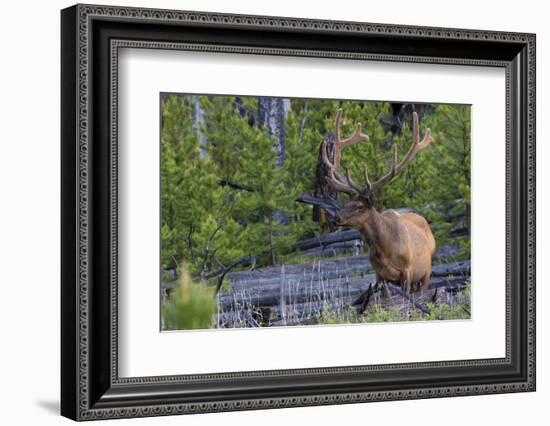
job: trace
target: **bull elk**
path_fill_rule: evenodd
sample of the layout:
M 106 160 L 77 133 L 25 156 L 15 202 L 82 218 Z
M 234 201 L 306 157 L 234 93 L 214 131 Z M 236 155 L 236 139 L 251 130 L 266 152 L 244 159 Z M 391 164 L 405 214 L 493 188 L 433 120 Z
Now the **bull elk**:
M 335 122 L 335 139 L 333 147 L 333 161 L 329 159 L 327 141 L 322 142 L 322 158 L 328 169 L 327 181 L 334 190 L 348 194 L 351 199 L 337 215 L 337 226 L 355 228 L 360 232 L 364 241 L 369 247 L 369 256 L 376 275 L 377 284 L 394 283 L 401 286 L 406 295 L 415 290 L 417 284 L 421 282 L 421 291 L 427 290 L 429 284 L 432 266 L 432 257 L 435 251 L 435 241 L 429 225 L 423 217 L 414 213 L 400 213 L 394 210 L 378 212 L 374 206 L 374 197 L 379 190 L 407 167 L 419 152 L 428 147 L 432 141 L 430 129 L 427 129 L 421 141 L 419 137 L 419 126 L 417 113 L 413 112 L 413 140 L 408 152 L 401 161 L 397 163 L 397 148 L 394 143 L 389 171 L 384 176 L 371 183 L 366 166 L 364 170 L 364 186 L 358 185 L 351 177 L 349 170 L 340 171 L 340 162 L 343 148 L 359 142 L 369 142 L 369 137 L 363 133 L 361 123 L 357 124 L 355 133 L 347 139 L 341 139 L 340 130 L 342 110 L 337 111 Z

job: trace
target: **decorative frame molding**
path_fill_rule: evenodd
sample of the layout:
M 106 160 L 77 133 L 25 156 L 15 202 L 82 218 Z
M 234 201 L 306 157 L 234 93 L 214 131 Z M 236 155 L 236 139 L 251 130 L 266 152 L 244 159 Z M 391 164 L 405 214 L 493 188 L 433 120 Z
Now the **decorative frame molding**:
M 76 420 L 159 415 L 455 396 L 535 390 L 535 38 L 533 34 L 315 20 L 83 5 L 77 5 L 62 11 L 62 385 L 62 414 Z M 126 378 L 118 378 L 117 357 L 117 125 L 118 49 L 124 47 L 230 52 L 242 54 L 291 55 L 346 59 L 503 67 L 506 71 L 506 202 L 506 358 L 439 362 L 196 375 Z M 509 379 L 483 378 L 466 385 L 452 385 L 453 371 L 473 371 L 480 367 L 498 370 Z M 410 371 L 426 371 L 433 379 L 433 386 L 409 388 L 399 381 Z M 300 47 L 300 34 L 318 33 L 338 48 Z M 237 44 L 213 43 L 200 29 L 214 27 L 234 35 Z M 223 393 L 223 382 L 237 378 L 243 381 L 243 389 L 235 394 Z M 345 48 L 344 41 L 369 40 L 364 51 Z M 248 31 L 267 35 L 261 47 L 247 41 Z M 394 382 L 377 389 L 376 380 L 380 373 L 392 376 Z M 310 389 L 298 390 L 291 383 L 296 378 L 311 382 Z M 328 391 L 331 379 L 348 380 L 338 391 Z M 418 46 L 416 55 L 405 54 L 398 49 L 403 45 Z M 176 37 L 170 28 L 186 29 L 189 41 Z M 140 38 L 143 33 L 156 34 L 157 41 Z M 166 389 L 183 391 L 175 397 L 167 397 Z M 128 23 L 140 24 L 138 30 L 127 30 Z M 441 44 L 450 50 L 447 56 L 441 55 Z M 291 45 L 288 37 L 299 40 Z

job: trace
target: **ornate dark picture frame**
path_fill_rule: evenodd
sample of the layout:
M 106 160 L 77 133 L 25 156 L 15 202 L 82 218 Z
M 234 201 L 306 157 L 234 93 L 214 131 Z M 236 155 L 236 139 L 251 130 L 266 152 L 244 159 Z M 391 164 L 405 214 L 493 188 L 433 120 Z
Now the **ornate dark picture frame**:
M 61 11 L 62 96 L 62 182 L 61 385 L 61 414 L 75 420 L 146 416 L 437 397 L 528 391 L 535 391 L 535 35 L 528 34 L 284 18 L 83 5 L 77 5 Z M 506 71 L 506 184 L 507 207 L 506 218 L 506 354 L 505 358 L 404 364 L 352 366 L 178 376 L 119 378 L 117 362 L 117 89 L 117 52 L 120 47 L 175 49 L 368 60 L 503 67 Z

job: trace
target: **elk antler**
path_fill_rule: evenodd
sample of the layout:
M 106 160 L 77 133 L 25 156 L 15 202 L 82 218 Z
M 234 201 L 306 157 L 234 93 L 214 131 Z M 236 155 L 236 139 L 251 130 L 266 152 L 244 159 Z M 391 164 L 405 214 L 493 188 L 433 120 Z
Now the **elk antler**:
M 421 142 L 420 140 L 419 135 L 419 121 L 417 113 L 413 111 L 413 141 L 405 157 L 397 165 L 397 147 L 394 143 L 392 147 L 393 153 L 389 172 L 372 184 L 369 185 L 367 178 L 368 179 L 367 169 L 365 169 L 365 178 L 370 191 L 376 191 L 380 189 L 394 177 L 406 168 L 409 163 L 413 160 L 417 153 L 428 147 L 432 141 L 431 135 L 431 131 L 428 127 Z
M 348 169 L 345 176 L 341 174 L 340 169 L 341 152 L 344 147 L 362 141 L 368 142 L 369 138 L 367 134 L 362 133 L 362 127 L 361 123 L 357 123 L 355 133 L 350 137 L 342 140 L 340 132 L 342 109 L 338 109 L 336 114 L 335 123 L 335 130 L 334 157 L 333 163 L 328 159 L 327 142 L 323 142 L 322 151 L 322 157 L 323 161 L 328 168 L 328 174 L 327 178 L 331 186 L 337 191 L 347 193 L 355 196 L 360 195 L 363 189 L 352 180 Z
M 336 114 L 335 125 L 336 142 L 334 144 L 334 159 L 332 163 L 329 159 L 328 154 L 327 141 L 324 141 L 322 147 L 322 157 L 323 161 L 328 168 L 328 174 L 327 179 L 329 183 L 336 191 L 343 192 L 356 197 L 367 198 L 369 194 L 374 192 L 380 189 L 394 177 L 398 174 L 413 160 L 417 153 L 426 148 L 432 142 L 430 129 L 427 129 L 421 142 L 419 139 L 419 126 L 417 113 L 413 111 L 413 140 L 408 152 L 401 162 L 397 163 L 397 146 L 394 144 L 392 148 L 393 152 L 392 159 L 389 172 L 385 175 L 373 183 L 369 179 L 367 166 L 364 170 L 365 187 L 362 187 L 353 181 L 347 168 L 344 176 L 340 171 L 341 152 L 344 147 L 362 141 L 368 142 L 369 138 L 367 135 L 362 133 L 362 125 L 358 123 L 354 134 L 347 139 L 341 140 L 340 135 L 341 115 L 343 110 L 339 109 Z

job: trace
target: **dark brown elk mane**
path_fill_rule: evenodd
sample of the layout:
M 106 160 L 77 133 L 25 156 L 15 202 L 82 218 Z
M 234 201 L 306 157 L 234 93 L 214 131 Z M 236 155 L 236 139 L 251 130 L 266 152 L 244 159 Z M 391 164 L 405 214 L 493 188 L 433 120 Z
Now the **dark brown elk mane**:
M 387 210 L 381 213 L 374 208 L 374 200 L 377 192 L 387 184 L 410 164 L 418 153 L 428 147 L 432 141 L 430 129 L 426 130 L 424 137 L 420 141 L 418 117 L 415 111 L 413 115 L 413 139 L 409 150 L 401 161 L 397 162 L 397 148 L 394 143 L 389 171 L 374 182 L 370 180 L 367 167 L 364 168 L 364 184 L 360 185 L 354 182 L 348 169 L 341 173 L 340 164 L 343 147 L 362 142 L 368 143 L 369 138 L 363 131 L 361 124 L 357 123 L 354 135 L 342 140 L 340 133 L 342 110 L 336 112 L 335 127 L 335 135 L 333 160 L 329 160 L 327 140 L 322 143 L 322 158 L 328 169 L 327 182 L 334 190 L 348 194 L 351 199 L 337 215 L 337 226 L 358 229 L 369 248 L 369 256 L 378 282 L 383 283 L 391 282 L 400 285 L 406 293 L 414 292 L 417 283 L 421 283 L 421 289 L 425 290 L 429 286 L 432 264 L 432 257 L 435 252 L 435 241 L 429 225 L 423 217 L 415 213 L 399 213 L 394 210 Z

